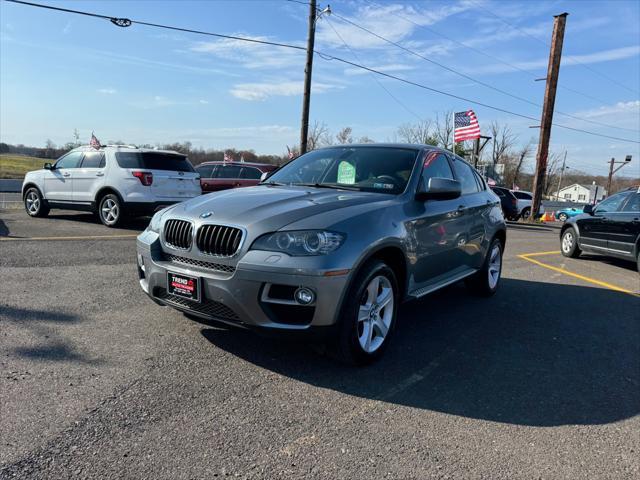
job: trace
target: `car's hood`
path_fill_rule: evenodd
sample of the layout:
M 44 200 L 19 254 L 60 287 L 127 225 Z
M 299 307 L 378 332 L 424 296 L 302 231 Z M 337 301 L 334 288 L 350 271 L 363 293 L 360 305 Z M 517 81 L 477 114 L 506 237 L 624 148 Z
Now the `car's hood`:
M 167 213 L 166 218 L 177 217 L 196 219 L 206 218 L 207 222 L 217 222 L 248 227 L 259 225 L 268 230 L 277 230 L 291 223 L 330 211 L 352 207 L 363 204 L 388 201 L 392 196 L 388 194 L 315 188 L 311 187 L 279 186 L 256 186 L 222 191 L 196 197 L 175 206 Z

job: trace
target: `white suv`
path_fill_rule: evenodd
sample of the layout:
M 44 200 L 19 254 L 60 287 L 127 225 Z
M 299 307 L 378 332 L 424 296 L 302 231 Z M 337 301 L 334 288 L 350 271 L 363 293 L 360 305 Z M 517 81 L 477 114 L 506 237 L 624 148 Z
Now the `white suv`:
M 43 169 L 27 173 L 23 182 L 22 191 L 26 211 L 30 216 L 39 217 L 46 216 L 51 208 L 91 211 L 97 213 L 103 224 L 110 227 L 118 225 L 125 216 L 137 216 L 148 215 L 165 206 L 197 196 L 201 194 L 199 175 L 185 156 L 177 152 L 145 149 L 128 146 L 105 146 L 98 149 L 88 146 L 83 146 L 72 150 L 58 159 L 53 165 L 46 163 Z

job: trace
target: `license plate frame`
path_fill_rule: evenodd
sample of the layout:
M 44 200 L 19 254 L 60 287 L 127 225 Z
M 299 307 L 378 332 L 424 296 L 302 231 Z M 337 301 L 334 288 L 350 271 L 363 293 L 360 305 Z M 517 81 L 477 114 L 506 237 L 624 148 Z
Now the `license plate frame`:
M 167 291 L 170 295 L 174 295 L 197 303 L 201 302 L 201 281 L 200 277 L 169 271 L 167 273 Z

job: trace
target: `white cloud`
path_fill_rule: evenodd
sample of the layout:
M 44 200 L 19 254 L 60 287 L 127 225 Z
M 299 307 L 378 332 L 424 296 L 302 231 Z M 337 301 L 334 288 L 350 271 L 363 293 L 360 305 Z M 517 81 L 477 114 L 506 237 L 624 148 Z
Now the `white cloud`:
M 269 45 L 263 45 L 239 40 L 229 39 L 223 39 L 211 42 L 198 42 L 191 46 L 190 51 L 195 52 L 209 54 L 228 60 L 241 63 L 246 68 L 254 69 L 267 68 L 281 68 L 294 65 L 299 65 L 304 58 L 304 50 L 299 50 L 288 48 Z M 259 36 L 251 36 L 240 34 L 236 35 L 256 40 L 269 41 L 275 41 L 269 37 Z
M 640 121 L 640 100 L 634 100 L 636 101 L 618 102 L 613 105 L 602 106 L 596 109 L 586 110 L 581 112 L 577 112 L 576 115 L 585 118 L 598 118 L 610 116 L 616 116 L 628 114 L 635 115 L 638 121 Z
M 97 92 L 102 94 L 105 95 L 112 95 L 117 93 L 117 90 L 113 88 L 100 88 L 102 89 L 98 89 Z
M 209 104 L 209 102 L 207 100 L 201 99 L 199 101 L 200 104 L 205 105 Z
M 640 55 L 640 45 L 631 46 L 612 49 L 580 55 L 565 55 L 562 59 L 562 67 L 574 66 L 578 64 L 591 64 L 625 59 L 635 57 Z M 486 64 L 488 65 L 474 67 L 473 72 L 488 74 L 511 72 L 512 68 L 503 64 Z M 542 69 L 547 67 L 548 63 L 548 58 L 540 58 L 542 59 L 514 62 L 510 62 L 517 67 L 526 70 Z
M 261 101 L 274 96 L 294 96 L 303 94 L 303 85 L 302 81 L 296 82 L 292 82 L 269 83 L 247 83 L 234 85 L 230 92 L 235 97 L 243 100 L 252 101 Z M 312 93 L 324 93 L 333 89 L 344 88 L 336 85 L 314 82 L 312 88 Z
M 355 15 L 345 18 L 390 40 L 397 42 L 411 36 L 418 26 L 425 26 L 434 24 L 447 18 L 475 7 L 474 3 L 465 0 L 449 3 L 443 6 L 417 9 L 412 6 L 399 4 L 369 5 L 359 8 Z M 353 25 L 341 21 L 337 18 L 328 20 L 332 22 L 333 29 L 325 22 L 318 22 L 317 42 L 327 43 L 333 46 L 339 46 L 343 44 L 340 36 L 351 48 L 377 48 L 389 45 L 384 41 Z M 335 33 L 334 28 L 339 33 L 340 37 Z

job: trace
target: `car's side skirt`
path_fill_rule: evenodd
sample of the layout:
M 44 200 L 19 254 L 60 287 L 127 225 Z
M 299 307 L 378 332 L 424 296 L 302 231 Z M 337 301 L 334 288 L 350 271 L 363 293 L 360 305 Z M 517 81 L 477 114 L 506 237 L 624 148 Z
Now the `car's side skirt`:
M 452 284 L 457 282 L 476 273 L 478 270 L 470 268 L 466 270 L 450 277 L 448 277 L 434 284 L 425 286 L 415 290 L 409 293 L 409 297 L 414 298 L 419 298 L 423 296 L 438 290 Z

